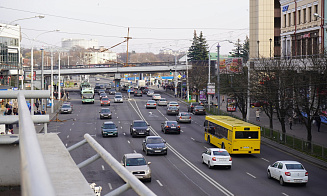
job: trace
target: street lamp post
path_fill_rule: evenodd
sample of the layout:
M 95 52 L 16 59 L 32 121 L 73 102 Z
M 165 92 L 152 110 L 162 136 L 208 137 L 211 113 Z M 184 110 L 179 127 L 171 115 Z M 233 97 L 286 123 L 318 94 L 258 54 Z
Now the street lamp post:
M 258 60 L 259 58 L 259 45 L 260 41 L 258 39 L 257 43 L 258 49 Z
M 218 42 L 217 49 L 217 99 L 218 111 L 218 115 L 220 112 L 220 55 L 219 57 L 220 53 L 220 46 Z
M 270 43 L 270 60 L 271 58 L 271 48 L 272 38 L 269 39 Z

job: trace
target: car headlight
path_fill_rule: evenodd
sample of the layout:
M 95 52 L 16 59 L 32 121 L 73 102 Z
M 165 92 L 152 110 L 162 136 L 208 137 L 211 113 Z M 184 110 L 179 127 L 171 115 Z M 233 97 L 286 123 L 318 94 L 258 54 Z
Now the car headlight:
M 145 130 L 149 131 L 151 129 L 148 128 Z
M 167 146 L 163 147 L 163 150 L 166 150 L 167 148 Z
M 103 114 L 100 114 L 100 116 L 103 116 Z
M 149 168 L 146 170 L 145 171 L 146 175 L 151 173 L 151 169 Z
M 152 148 L 150 147 L 146 147 L 147 149 L 152 150 Z
M 131 130 L 136 131 L 136 129 L 134 128 Z

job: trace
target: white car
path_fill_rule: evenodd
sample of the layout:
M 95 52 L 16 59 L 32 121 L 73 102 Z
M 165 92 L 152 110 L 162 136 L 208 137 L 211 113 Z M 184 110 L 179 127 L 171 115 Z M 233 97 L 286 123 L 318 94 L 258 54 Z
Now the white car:
M 121 163 L 127 170 L 139 179 L 141 180 L 145 180 L 151 182 L 151 170 L 149 166 L 152 163 L 150 162 L 146 162 L 146 161 L 143 155 L 139 153 L 129 153 L 124 155 L 121 162 Z
M 172 101 L 167 104 L 167 108 L 169 108 L 171 106 L 176 106 L 179 110 L 179 105 L 176 101 Z
M 274 178 L 278 180 L 282 186 L 286 183 L 300 183 L 304 185 L 308 182 L 308 173 L 305 169 L 302 164 L 296 161 L 278 161 L 268 166 L 267 171 L 267 176 L 270 180 L 270 178 Z
M 119 102 L 123 103 L 123 97 L 120 95 L 115 95 L 114 99 L 114 103 L 118 103 Z
M 207 164 L 209 169 L 213 168 L 215 166 L 225 166 L 229 169 L 231 168 L 232 164 L 232 159 L 230 155 L 227 151 L 227 150 L 219 148 L 208 148 L 207 151 L 203 152 L 202 155 L 202 162 L 205 164 Z
M 166 98 L 161 98 L 160 100 L 159 98 L 158 105 L 159 106 L 167 106 L 168 103 L 167 102 Z
M 159 94 L 153 94 L 152 97 L 153 100 L 160 100 L 161 99 L 161 95 Z
M 150 90 L 147 92 L 147 96 L 150 97 L 152 97 L 154 93 L 154 91 Z

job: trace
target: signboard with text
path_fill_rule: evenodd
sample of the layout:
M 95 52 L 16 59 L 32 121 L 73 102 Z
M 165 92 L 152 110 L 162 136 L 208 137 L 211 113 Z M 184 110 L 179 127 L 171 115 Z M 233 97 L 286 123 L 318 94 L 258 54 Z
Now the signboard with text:
M 227 106 L 227 112 L 235 112 L 236 110 L 236 99 L 234 98 L 227 98 L 227 103 L 226 108 Z
M 207 94 L 215 94 L 215 83 L 208 83 L 207 90 Z
M 26 71 L 24 72 L 25 74 L 24 78 L 25 76 L 25 80 L 31 80 L 32 76 L 31 78 L 31 72 L 30 71 Z M 33 71 L 33 80 L 36 80 L 36 71 Z

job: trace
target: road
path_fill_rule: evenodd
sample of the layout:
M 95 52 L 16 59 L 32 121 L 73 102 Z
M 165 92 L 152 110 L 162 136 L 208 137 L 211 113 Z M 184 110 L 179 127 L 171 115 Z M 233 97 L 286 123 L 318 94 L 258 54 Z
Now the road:
M 108 107 L 112 110 L 113 116 L 112 120 L 119 128 L 119 137 L 102 138 L 100 131 L 101 124 L 107 120 L 100 120 L 99 113 L 101 107 L 98 95 L 95 96 L 95 104 L 82 104 L 79 93 L 70 93 L 71 101 L 74 107 L 74 114 L 60 114 L 58 119 L 67 121 L 61 122 L 51 122 L 48 127 L 48 132 L 57 132 L 64 144 L 68 147 L 84 139 L 83 135 L 87 133 L 91 135 L 110 153 L 119 161 L 125 153 L 136 152 L 142 153 L 151 164 L 152 174 L 152 182 L 144 182 L 155 194 L 164 196 L 171 195 L 177 196 L 184 195 L 266 195 L 282 195 L 286 196 L 313 195 L 325 195 L 326 191 L 325 184 L 327 176 L 327 171 L 289 154 L 273 148 L 264 144 L 261 145 L 261 155 L 232 155 L 233 165 L 231 170 L 223 168 L 208 169 L 206 165 L 202 164 L 201 154 L 207 147 L 213 147 L 205 142 L 203 125 L 204 116 L 192 115 L 192 124 L 181 124 L 182 134 L 162 134 L 160 124 L 166 120 L 175 120 L 176 116 L 166 116 L 166 106 L 161 106 L 156 109 L 145 109 L 145 102 L 151 97 L 133 97 L 129 100 L 125 99 L 123 103 L 113 103 L 113 95 L 108 96 L 112 102 Z M 271 180 L 267 178 L 266 173 L 267 166 L 277 160 L 296 160 L 301 162 L 309 172 L 309 183 L 305 186 L 293 185 L 281 186 L 277 180 Z M 151 126 L 151 135 L 159 135 L 165 139 L 168 145 L 168 154 L 164 156 L 146 156 L 142 149 L 142 142 L 144 138 L 131 138 L 129 131 L 131 121 L 137 119 L 145 119 Z M 123 185 L 124 181 L 101 159 L 81 169 L 88 182 L 93 182 L 103 187 L 102 193 L 105 194 Z M 71 156 L 77 164 L 94 155 L 95 151 L 87 144 L 71 152 Z M 122 195 L 135 195 L 134 190 L 129 190 Z M 187 111 L 187 106 L 181 103 L 181 111 Z M 169 100 L 174 100 L 171 96 L 161 94 Z M 101 79 L 103 83 L 108 81 Z M 127 97 L 126 92 L 122 95 Z

